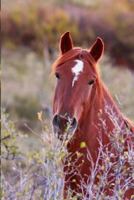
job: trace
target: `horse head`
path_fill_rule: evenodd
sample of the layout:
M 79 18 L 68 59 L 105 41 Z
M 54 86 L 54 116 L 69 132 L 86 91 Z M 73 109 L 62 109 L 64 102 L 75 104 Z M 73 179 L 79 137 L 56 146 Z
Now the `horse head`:
M 53 123 L 54 131 L 58 133 L 58 137 L 61 138 L 67 129 L 73 134 L 75 133 L 78 128 L 80 128 L 81 124 L 90 108 L 92 106 L 93 98 L 98 91 L 99 81 L 99 75 L 96 65 L 103 53 L 104 48 L 104 44 L 101 38 L 97 38 L 95 42 L 89 50 L 85 50 L 78 48 L 74 47 L 71 36 L 70 36 L 69 32 L 65 32 L 67 33 L 63 34 L 60 40 L 60 55 L 56 62 L 54 66 L 54 71 L 57 81 L 54 98 L 53 105 L 53 114 L 54 112 Z

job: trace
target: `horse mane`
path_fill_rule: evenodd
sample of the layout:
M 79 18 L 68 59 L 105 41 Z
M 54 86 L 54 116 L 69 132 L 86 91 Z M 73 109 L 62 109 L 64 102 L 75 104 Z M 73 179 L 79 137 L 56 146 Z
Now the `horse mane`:
M 74 58 L 80 54 L 82 50 L 82 49 L 78 47 L 79 48 L 74 48 L 70 50 L 63 54 L 60 54 L 54 63 L 53 62 L 52 69 L 52 73 L 55 73 L 57 67 L 62 64 L 69 60 L 73 59 Z
M 83 59 L 89 62 L 91 67 L 92 67 L 92 69 L 95 73 L 96 75 L 97 73 L 97 79 L 96 81 L 98 94 L 99 96 L 99 101 L 102 102 L 103 93 L 102 86 L 102 82 L 100 78 L 100 75 L 99 68 L 100 67 L 96 66 L 96 62 L 92 56 L 89 52 L 89 50 L 80 48 L 81 47 L 76 47 L 72 49 L 63 54 L 60 54 L 54 63 L 53 62 L 52 69 L 52 74 L 54 74 L 55 73 L 57 68 L 61 65 L 68 61 L 77 58 L 75 57 L 79 57 L 79 59 Z

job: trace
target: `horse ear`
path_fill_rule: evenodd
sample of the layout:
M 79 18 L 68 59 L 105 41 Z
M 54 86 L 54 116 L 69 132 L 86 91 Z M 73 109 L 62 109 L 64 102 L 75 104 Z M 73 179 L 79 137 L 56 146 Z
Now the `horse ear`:
M 73 48 L 73 44 L 71 36 L 69 32 L 65 32 L 61 37 L 60 42 L 60 50 L 62 54 L 63 54 L 72 49 Z
M 103 40 L 99 37 L 98 36 L 95 42 L 92 46 L 90 50 L 90 53 L 97 63 L 98 59 L 99 60 L 103 53 L 104 49 L 104 44 Z

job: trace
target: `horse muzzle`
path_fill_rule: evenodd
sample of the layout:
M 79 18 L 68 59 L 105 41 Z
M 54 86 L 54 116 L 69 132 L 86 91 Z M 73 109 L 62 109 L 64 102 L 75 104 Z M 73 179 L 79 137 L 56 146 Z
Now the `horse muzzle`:
M 64 136 L 66 136 L 72 134 L 76 131 L 78 123 L 77 122 L 76 118 L 71 118 L 67 115 L 64 115 L 66 116 L 56 114 L 53 118 L 52 125 L 53 123 L 54 132 L 57 136 L 58 138 L 62 140 L 63 138 L 64 140 Z

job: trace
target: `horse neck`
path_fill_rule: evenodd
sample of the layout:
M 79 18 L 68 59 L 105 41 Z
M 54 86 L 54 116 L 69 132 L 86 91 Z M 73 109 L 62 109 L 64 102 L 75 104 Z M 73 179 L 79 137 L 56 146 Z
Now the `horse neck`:
M 104 119 L 105 118 L 111 119 L 110 120 L 113 125 L 113 121 L 111 121 L 115 119 L 114 118 L 116 119 L 118 123 L 121 123 L 122 122 L 124 118 L 116 103 L 115 102 L 112 97 L 105 85 L 104 84 L 102 85 L 103 91 L 103 102 L 102 107 Z
M 98 131 L 102 130 L 102 133 L 104 128 L 103 126 L 105 121 L 105 125 L 107 128 L 108 133 L 110 131 L 115 127 L 115 123 L 121 124 L 123 120 L 123 117 L 120 111 L 117 106 L 112 97 L 105 86 L 105 85 L 102 84 L 102 99 L 101 103 L 97 103 L 100 98 L 99 93 L 96 92 L 92 101 L 92 103 L 89 107 L 89 108 L 83 115 L 83 121 L 81 124 L 81 129 L 83 129 L 83 131 L 91 133 L 94 131 L 97 133 Z M 87 122 L 88 120 L 88 124 Z

